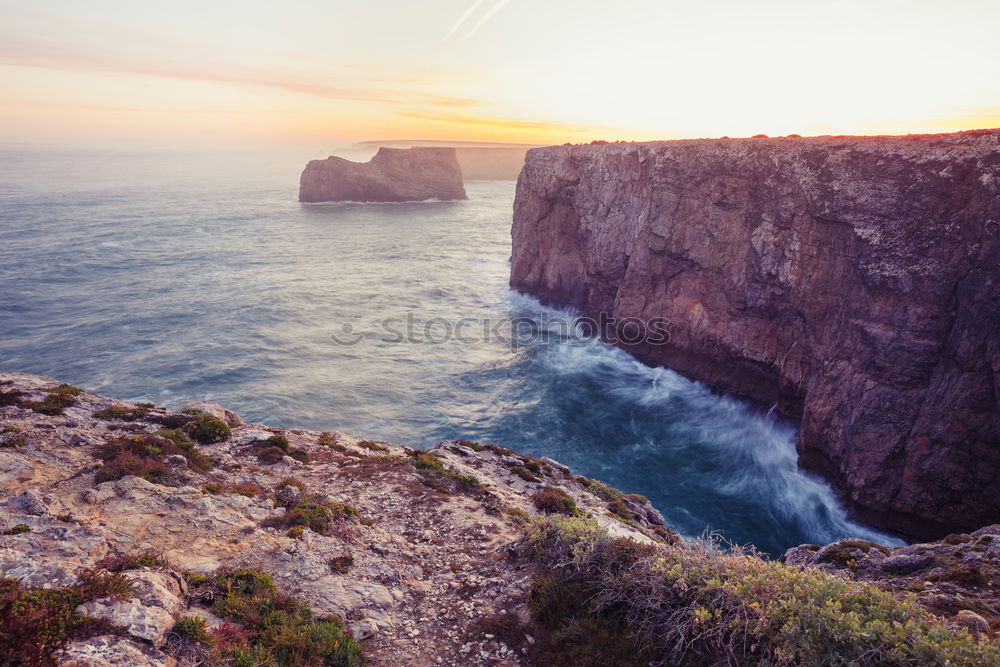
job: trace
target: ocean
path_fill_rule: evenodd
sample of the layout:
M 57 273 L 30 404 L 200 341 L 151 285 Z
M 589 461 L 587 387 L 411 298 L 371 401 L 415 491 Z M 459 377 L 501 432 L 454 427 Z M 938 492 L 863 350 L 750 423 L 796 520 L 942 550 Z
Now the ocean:
M 550 309 L 508 288 L 513 181 L 467 182 L 469 201 L 402 204 L 298 204 L 297 177 L 310 155 L 297 153 L 78 152 L 6 149 L 0 158 L 0 369 L 49 375 L 121 399 L 177 406 L 194 399 L 216 400 L 250 420 L 276 426 L 331 430 L 418 447 L 457 438 L 496 443 L 531 455 L 552 457 L 582 474 L 650 499 L 677 532 L 694 537 L 710 531 L 776 556 L 790 546 L 854 536 L 899 543 L 850 520 L 827 484 L 796 469 L 795 423 L 744 401 L 717 393 L 670 370 L 644 366 L 620 350 L 584 337 L 573 327 L 573 312 Z

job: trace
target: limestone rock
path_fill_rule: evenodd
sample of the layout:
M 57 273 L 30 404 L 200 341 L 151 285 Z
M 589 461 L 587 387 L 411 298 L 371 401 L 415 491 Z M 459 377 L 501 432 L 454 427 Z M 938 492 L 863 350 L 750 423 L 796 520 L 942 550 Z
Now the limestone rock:
M 573 306 L 589 317 L 636 318 L 651 330 L 643 342 L 619 341 L 612 326 L 602 333 L 649 363 L 665 365 L 717 387 L 773 404 L 802 421 L 798 443 L 801 465 L 827 476 L 859 519 L 914 536 L 930 539 L 1000 521 L 1000 496 L 994 487 L 1000 470 L 1000 196 L 1000 129 L 939 135 L 700 140 L 548 147 L 530 150 L 518 184 L 514 209 L 511 286 L 550 304 Z M 667 334 L 657 339 L 656 321 Z
M 371 202 L 401 202 L 433 199 L 448 200 L 466 200 L 461 169 L 457 161 L 454 148 L 418 148 L 402 149 L 380 148 L 377 154 L 367 163 L 358 163 L 332 156 L 324 160 L 312 160 L 301 174 L 299 200 L 305 202 L 344 201 Z
M 159 650 L 146 644 L 111 635 L 100 635 L 86 640 L 71 643 L 59 654 L 59 666 L 64 667 L 174 667 L 178 661 Z
M 117 600 L 105 598 L 84 603 L 76 609 L 79 614 L 105 620 L 126 630 L 131 636 L 151 642 L 156 647 L 163 646 L 167 633 L 173 626 L 177 617 L 184 605 L 181 599 L 182 585 L 178 578 L 170 574 L 147 571 L 131 571 L 124 574 L 134 586 L 134 597 L 126 600 Z

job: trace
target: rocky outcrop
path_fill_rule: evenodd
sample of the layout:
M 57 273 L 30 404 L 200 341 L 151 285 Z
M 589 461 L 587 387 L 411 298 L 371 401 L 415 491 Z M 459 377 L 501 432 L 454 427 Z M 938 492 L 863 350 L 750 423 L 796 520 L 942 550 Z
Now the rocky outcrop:
M 798 546 L 787 551 L 781 560 L 789 566 L 816 568 L 863 581 L 877 582 L 882 587 L 903 595 L 912 593 L 923 606 L 942 616 L 952 617 L 975 632 L 988 632 L 987 618 L 995 620 L 1000 613 L 1000 590 L 996 585 L 1000 580 L 1000 525 L 992 525 L 967 534 L 952 534 L 937 542 L 914 544 L 902 547 L 888 547 L 857 539 L 845 539 L 823 546 L 812 544 Z
M 324 160 L 311 160 L 301 175 L 299 197 L 300 202 L 354 201 L 359 202 L 403 202 L 433 199 L 446 200 L 466 200 L 461 170 L 453 148 L 420 148 L 405 149 L 380 148 L 377 154 L 367 163 L 359 163 L 332 156 Z
M 984 130 L 954 134 L 896 137 L 752 138 L 552 147 L 529 151 L 519 182 L 514 210 L 511 285 L 548 303 L 573 306 L 589 317 L 668 319 L 669 343 L 621 342 L 645 362 L 667 365 L 721 389 L 759 399 L 801 419 L 798 447 L 802 465 L 829 478 L 858 518 L 910 535 L 931 538 L 1000 521 L 1000 239 L 1000 130 Z
M 222 622 L 205 605 L 213 601 L 188 590 L 178 572 L 204 577 L 225 568 L 244 567 L 270 573 L 283 592 L 306 601 L 318 617 L 333 614 L 344 621 L 374 665 L 525 665 L 528 644 L 503 643 L 486 625 L 507 622 L 516 625 L 530 616 L 527 596 L 532 584 L 532 569 L 509 558 L 512 545 L 523 539 L 526 521 L 543 514 L 532 496 L 547 489 L 570 501 L 576 512 L 591 515 L 613 535 L 648 543 L 675 538 L 646 499 L 629 495 L 617 506 L 608 501 L 607 486 L 598 494 L 555 461 L 531 458 L 500 447 L 465 441 L 443 441 L 427 452 L 335 433 L 277 429 L 245 422 L 215 403 L 198 402 L 177 410 L 130 404 L 78 390 L 48 377 L 0 372 L 0 584 L 12 579 L 33 590 L 77 585 L 82 573 L 123 557 L 152 552 L 163 558 L 159 566 L 126 568 L 121 575 L 132 585 L 128 595 L 100 597 L 80 604 L 77 613 L 107 624 L 92 636 L 74 638 L 61 652 L 66 665 L 170 665 L 187 650 L 174 628 L 178 618 L 207 617 L 209 628 Z M 180 432 L 206 436 L 193 427 L 203 418 L 229 423 L 224 438 L 173 454 L 156 450 Z M 146 460 L 131 459 L 139 475 L 105 476 L 107 442 L 144 442 Z M 330 525 L 288 526 L 283 518 L 303 497 L 305 488 L 311 503 L 297 511 L 315 513 L 318 503 L 340 512 Z

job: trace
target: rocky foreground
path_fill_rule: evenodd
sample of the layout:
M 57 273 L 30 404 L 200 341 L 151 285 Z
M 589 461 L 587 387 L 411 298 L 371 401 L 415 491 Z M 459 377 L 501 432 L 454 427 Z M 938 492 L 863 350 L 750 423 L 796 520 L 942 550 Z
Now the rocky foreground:
M 662 345 L 617 331 L 602 332 L 647 362 L 665 365 L 711 385 L 774 405 L 801 421 L 798 444 L 801 465 L 830 479 L 857 518 L 920 539 L 933 539 L 1000 521 L 1000 253 L 1000 129 L 950 134 L 891 137 L 766 137 L 556 146 L 530 150 L 518 184 L 514 209 L 511 285 L 550 304 L 574 306 L 594 320 L 668 322 L 669 341 Z
M 278 429 L 248 423 L 214 403 L 193 403 L 180 410 L 132 404 L 85 392 L 47 377 L 0 372 L 0 663 L 89 665 L 258 664 L 397 665 L 644 664 L 685 654 L 716 664 L 805 664 L 818 648 L 833 647 L 868 664 L 929 664 L 945 655 L 953 664 L 986 664 L 998 655 L 1000 525 L 933 544 L 892 549 L 857 540 L 793 549 L 782 566 L 679 540 L 649 502 L 573 474 L 555 461 L 527 457 L 494 445 L 449 440 L 424 451 L 332 433 Z M 814 608 L 854 621 L 834 638 L 806 641 L 782 635 L 787 620 Z M 783 596 L 771 590 L 763 608 L 746 581 L 797 581 L 801 575 L 818 587 L 809 596 L 835 594 L 829 601 L 771 608 Z M 869 616 L 828 611 L 857 594 Z M 864 644 L 887 628 L 897 635 L 870 655 Z M 892 661 L 919 651 L 932 662 Z M 652 590 L 657 604 L 640 606 Z M 751 625 L 760 637 L 746 642 Z

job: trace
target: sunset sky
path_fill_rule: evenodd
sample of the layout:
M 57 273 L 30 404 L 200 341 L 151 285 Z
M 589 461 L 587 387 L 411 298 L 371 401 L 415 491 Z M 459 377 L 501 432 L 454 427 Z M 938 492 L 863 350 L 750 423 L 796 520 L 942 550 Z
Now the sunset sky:
M 102 145 L 346 144 L 369 139 L 487 140 L 544 143 L 571 141 L 721 136 L 938 131 L 1000 126 L 1000 0 L 683 0 L 298 0 L 272 1 L 0 0 L 0 142 Z

